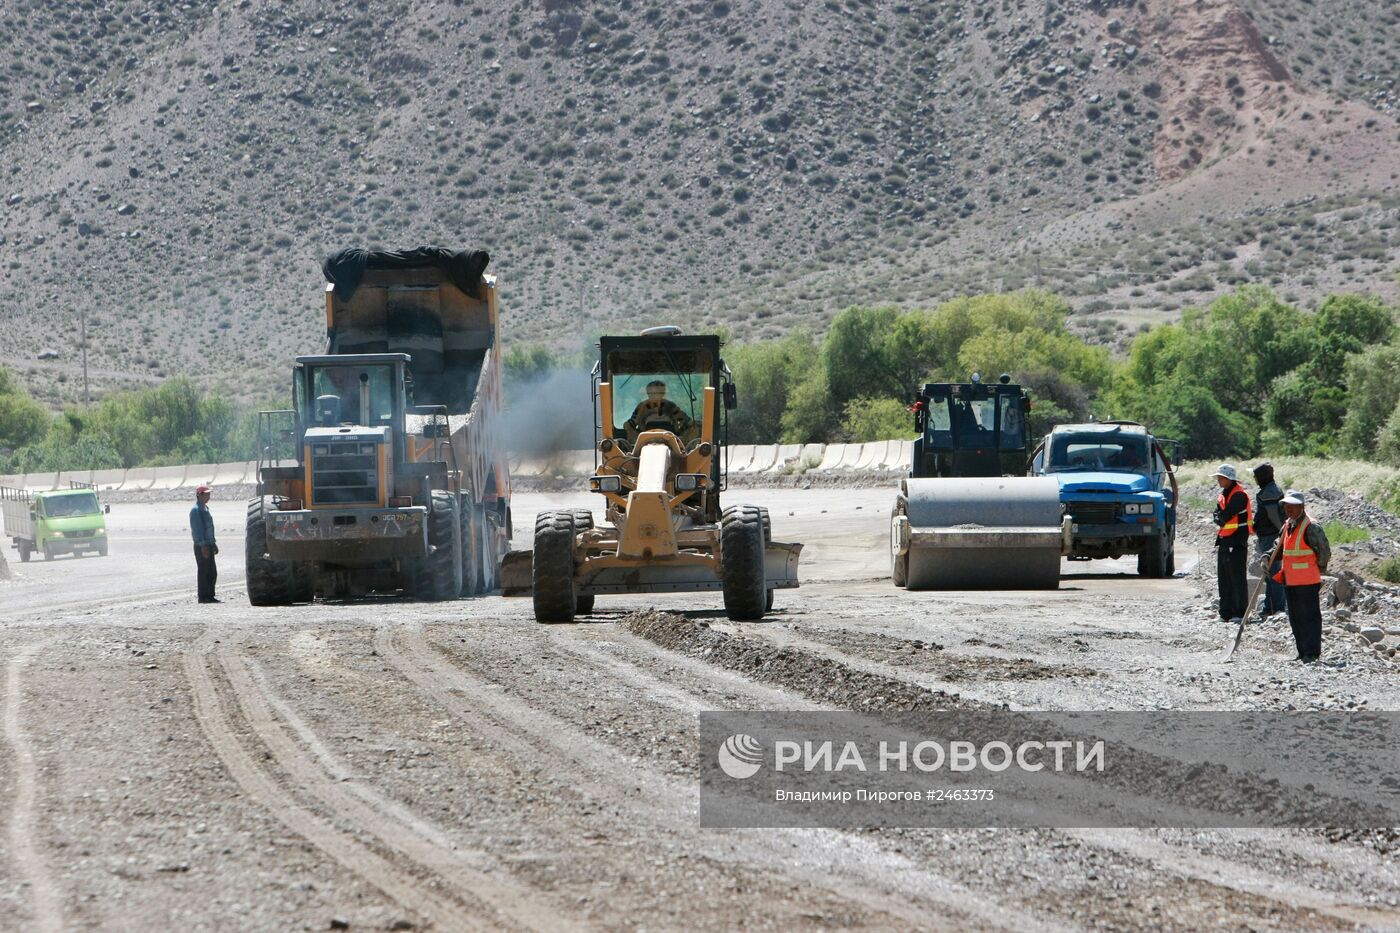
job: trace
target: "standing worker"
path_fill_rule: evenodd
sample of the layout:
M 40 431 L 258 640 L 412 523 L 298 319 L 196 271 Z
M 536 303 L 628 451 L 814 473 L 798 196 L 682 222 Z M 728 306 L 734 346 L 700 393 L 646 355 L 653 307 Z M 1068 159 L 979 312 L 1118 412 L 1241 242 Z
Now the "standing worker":
M 1275 481 L 1273 467 L 1269 462 L 1264 462 L 1254 467 L 1253 474 L 1259 489 L 1256 498 L 1257 506 L 1254 525 L 1257 542 L 1257 553 L 1261 561 L 1267 560 L 1274 548 L 1285 520 L 1284 511 L 1281 504 L 1284 494 Z M 1286 611 L 1285 587 L 1273 580 L 1280 565 L 1277 560 L 1270 566 L 1262 568 L 1261 572 L 1267 577 L 1264 600 L 1261 609 L 1261 616 L 1265 617 Z
M 1216 539 L 1219 600 L 1219 613 L 1222 620 L 1233 621 L 1243 617 L 1248 609 L 1247 574 L 1247 550 L 1253 527 L 1251 502 L 1247 492 L 1237 481 L 1237 474 L 1233 465 L 1223 464 L 1214 474 L 1221 489 L 1214 515 L 1214 521 L 1218 528 Z
M 215 594 L 217 576 L 216 557 L 218 553 L 213 519 L 208 507 L 212 489 L 207 485 L 199 485 L 196 490 L 196 505 L 190 510 L 190 522 L 197 568 L 198 603 L 220 603 Z
M 1320 605 L 1320 593 L 1322 578 L 1330 561 L 1330 545 L 1322 528 L 1312 523 L 1304 511 L 1305 498 L 1302 492 L 1290 489 L 1281 501 L 1288 519 L 1283 528 L 1284 543 L 1281 568 L 1273 577 L 1285 587 L 1288 614 L 1298 653 L 1297 660 L 1307 663 L 1317 661 L 1320 656 L 1322 620 Z

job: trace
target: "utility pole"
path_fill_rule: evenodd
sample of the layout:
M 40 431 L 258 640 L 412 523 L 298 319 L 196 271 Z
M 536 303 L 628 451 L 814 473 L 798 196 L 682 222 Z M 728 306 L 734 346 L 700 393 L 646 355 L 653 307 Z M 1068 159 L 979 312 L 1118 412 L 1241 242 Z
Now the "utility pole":
M 87 348 L 85 318 L 85 305 L 80 305 L 80 336 L 83 374 L 84 406 L 90 408 L 90 399 L 87 360 Z

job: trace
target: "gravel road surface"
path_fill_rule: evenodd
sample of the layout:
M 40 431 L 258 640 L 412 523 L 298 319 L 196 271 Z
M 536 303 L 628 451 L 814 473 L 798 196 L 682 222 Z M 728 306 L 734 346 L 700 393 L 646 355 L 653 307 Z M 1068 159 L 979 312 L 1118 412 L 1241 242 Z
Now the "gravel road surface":
M 804 542 L 801 590 L 778 593 L 776 609 L 762 624 L 727 624 L 717 595 L 599 598 L 597 614 L 573 626 L 535 625 L 528 601 L 491 597 L 430 605 L 390 599 L 257 610 L 248 606 L 242 586 L 242 502 L 212 502 L 221 545 L 220 605 L 196 605 L 186 503 L 115 504 L 109 517 L 111 557 L 10 563 L 16 579 L 0 585 L 0 930 L 325 930 L 620 929 L 1279 930 L 1400 929 L 1400 874 L 1391 833 L 1333 835 L 1303 830 L 702 830 L 697 824 L 695 713 L 715 709 L 813 710 L 842 707 L 801 666 L 764 663 L 795 647 L 858 684 L 877 681 L 979 703 L 1045 710 L 1400 708 L 1400 667 L 1327 631 L 1325 664 L 1295 665 L 1286 622 L 1253 626 L 1236 663 L 1219 663 L 1232 632 L 1213 616 L 1213 555 L 1183 539 L 1173 580 L 1140 580 L 1133 561 L 1067 563 L 1059 591 L 905 593 L 888 583 L 886 544 L 891 489 L 737 489 L 729 500 L 768 505 L 777 539 Z M 637 611 L 655 608 L 703 620 L 746 646 L 747 668 L 638 634 Z M 545 508 L 596 506 L 586 494 L 516 496 L 517 530 Z

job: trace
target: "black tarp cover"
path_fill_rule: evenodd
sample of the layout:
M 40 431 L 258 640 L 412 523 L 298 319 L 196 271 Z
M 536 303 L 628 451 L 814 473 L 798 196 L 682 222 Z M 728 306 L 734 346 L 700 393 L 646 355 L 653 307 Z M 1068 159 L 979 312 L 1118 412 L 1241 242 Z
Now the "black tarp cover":
M 425 247 L 396 251 L 375 251 L 352 247 L 338 250 L 327 258 L 321 267 L 327 281 L 333 283 L 340 298 L 349 302 L 358 287 L 366 269 L 403 269 L 433 267 L 443 270 L 455 286 L 475 298 L 481 298 L 480 285 L 482 276 L 489 262 L 489 255 L 483 250 L 455 251 L 439 247 Z

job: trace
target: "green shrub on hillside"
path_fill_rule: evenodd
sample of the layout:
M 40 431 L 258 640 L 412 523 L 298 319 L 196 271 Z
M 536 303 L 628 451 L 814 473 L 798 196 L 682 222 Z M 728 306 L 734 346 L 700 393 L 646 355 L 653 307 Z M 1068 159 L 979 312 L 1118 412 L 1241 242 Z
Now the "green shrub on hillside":
M 1386 345 L 1370 348 L 1349 358 L 1346 365 L 1346 378 L 1349 394 L 1347 411 L 1341 430 L 1341 440 L 1349 452 L 1366 459 L 1376 453 L 1378 435 L 1395 413 L 1400 402 L 1400 346 Z
M 7 369 L 0 367 L 0 459 L 5 453 L 32 443 L 42 438 L 48 426 L 49 416 L 42 406 L 32 400 L 19 383 Z
M 847 441 L 859 443 L 914 436 L 913 417 L 905 404 L 896 399 L 863 398 L 853 400 L 847 404 L 842 424 L 842 434 Z

